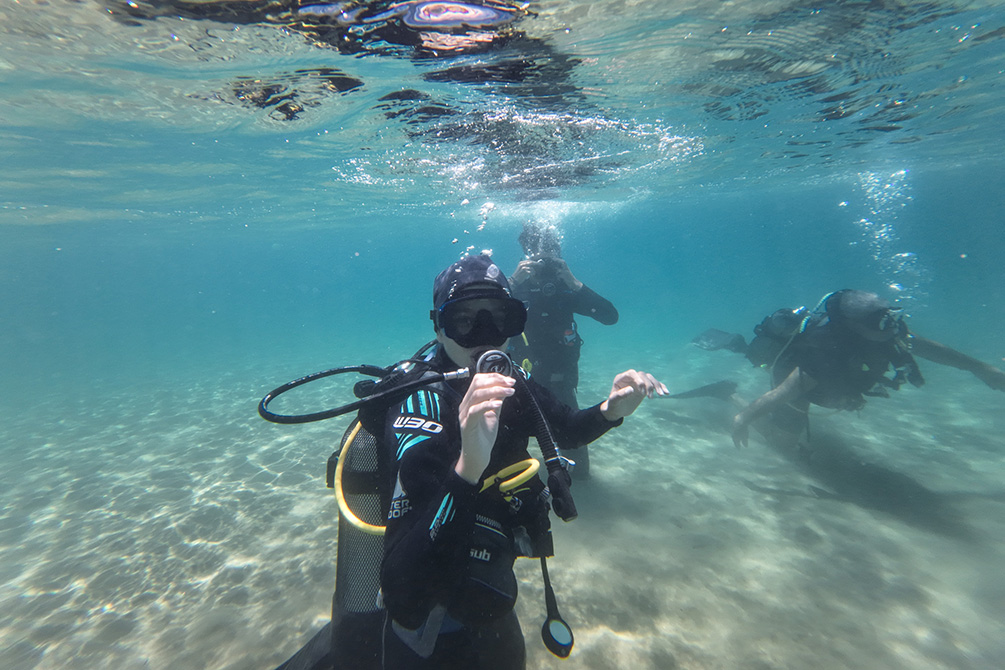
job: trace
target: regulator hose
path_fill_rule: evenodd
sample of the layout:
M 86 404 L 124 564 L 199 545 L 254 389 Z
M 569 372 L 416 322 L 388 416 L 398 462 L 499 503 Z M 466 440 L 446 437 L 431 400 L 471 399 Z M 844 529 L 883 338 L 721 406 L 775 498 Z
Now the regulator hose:
M 523 375 L 514 372 L 512 362 L 508 355 L 498 350 L 484 352 L 476 364 L 476 372 L 496 372 L 515 379 L 520 393 L 529 403 L 536 436 L 548 471 L 548 488 L 552 498 L 552 505 L 556 514 L 566 522 L 574 520 L 578 515 L 570 489 L 571 477 L 556 446 L 549 427 L 544 417 L 537 400 L 527 385 Z

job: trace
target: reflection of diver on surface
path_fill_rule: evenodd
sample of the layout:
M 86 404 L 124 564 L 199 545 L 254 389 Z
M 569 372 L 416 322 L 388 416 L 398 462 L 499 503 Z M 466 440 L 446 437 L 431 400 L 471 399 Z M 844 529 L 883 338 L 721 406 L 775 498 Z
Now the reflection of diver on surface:
M 517 27 L 530 14 L 525 5 L 492 0 L 465 2 L 311 2 L 307 0 L 198 2 L 179 0 L 104 0 L 108 13 L 126 25 L 168 17 L 243 25 L 273 25 L 303 36 L 312 44 L 348 56 L 367 54 L 411 59 L 423 81 L 433 84 L 428 91 L 405 88 L 382 95 L 376 107 L 388 119 L 398 120 L 407 136 L 425 144 L 460 143 L 487 150 L 487 169 L 498 174 L 497 187 L 529 193 L 549 194 L 559 188 L 580 184 L 603 170 L 616 169 L 620 159 L 584 149 L 585 158 L 568 147 L 589 147 L 597 128 L 577 121 L 588 106 L 571 74 L 580 61 L 555 49 L 545 40 L 528 36 Z M 328 98 L 351 94 L 365 85 L 356 72 L 337 70 L 326 56 L 325 67 L 245 75 L 223 89 L 208 93 L 194 93 L 189 97 L 262 109 L 275 121 L 296 121 Z M 465 100 L 459 105 L 440 84 L 460 84 L 485 96 L 484 104 L 470 104 L 470 93 L 454 96 Z
M 263 417 L 281 424 L 325 419 L 360 409 L 338 455 L 329 461 L 329 484 L 335 488 L 340 510 L 337 575 L 332 622 L 281 669 L 405 670 L 409 668 L 517 670 L 525 666 L 523 636 L 513 608 L 517 585 L 512 564 L 518 556 L 541 558 L 548 618 L 541 630 L 546 647 L 560 657 L 568 656 L 573 644 L 572 631 L 560 617 L 543 558 L 553 555 L 548 508 L 567 521 L 576 517 L 565 463 L 555 445 L 588 443 L 622 422 L 646 397 L 666 395 L 666 388 L 645 372 L 627 371 L 616 376 L 606 400 L 586 410 L 568 408 L 496 350 L 522 331 L 527 316 L 523 303 L 512 297 L 506 277 L 487 256 L 469 256 L 445 269 L 435 280 L 433 320 L 437 338 L 410 360 L 392 368 L 361 366 L 320 372 L 283 385 L 264 397 L 258 409 Z M 381 379 L 356 385 L 357 401 L 333 410 L 303 415 L 277 415 L 267 408 L 276 397 L 299 385 L 343 372 L 361 372 Z M 537 438 L 548 473 L 546 486 L 537 476 L 539 464 L 528 452 L 529 437 Z
M 183 0 L 103 0 L 111 18 L 127 25 L 169 17 L 229 24 L 275 26 L 305 37 L 312 45 L 352 57 L 366 54 L 411 59 L 421 79 L 433 85 L 428 91 L 397 87 L 379 99 L 377 108 L 388 119 L 397 119 L 408 136 L 425 144 L 458 143 L 486 149 L 486 169 L 500 175 L 492 182 L 499 188 L 521 191 L 523 197 L 544 197 L 561 188 L 578 185 L 600 173 L 617 169 L 623 159 L 592 148 L 598 128 L 584 112 L 591 108 L 571 74 L 581 60 L 558 51 L 547 40 L 529 36 L 519 29 L 520 21 L 531 15 L 526 5 L 495 0 L 464 2 L 390 1 L 316 3 L 308 0 L 196 2 Z M 324 67 L 299 69 L 293 72 L 256 72 L 212 93 L 192 93 L 191 97 L 267 110 L 270 119 L 293 122 L 327 98 L 351 94 L 365 85 L 345 58 L 340 71 L 327 56 Z M 485 99 L 474 105 L 469 92 L 452 96 L 440 84 L 447 83 L 474 89 Z
M 269 116 L 277 120 L 289 121 L 297 119 L 307 108 L 319 106 L 323 97 L 355 90 L 363 86 L 362 81 L 331 68 L 297 70 L 291 73 L 276 75 L 267 81 L 251 77 L 238 77 L 233 84 L 232 91 L 233 97 L 241 103 L 263 109 L 271 109 Z
M 539 41 L 525 37 L 511 25 L 527 14 L 525 7 L 495 0 L 479 0 L 475 2 L 431 2 L 415 0 L 404 2 L 341 2 L 323 3 L 289 0 L 281 2 L 255 1 L 194 2 L 183 0 L 149 0 L 145 2 L 106 0 L 107 12 L 116 20 L 127 25 L 167 17 L 242 25 L 274 25 L 301 34 L 317 46 L 334 49 L 345 55 L 372 54 L 407 57 L 434 64 L 438 58 L 485 52 L 515 42 L 516 50 L 500 59 L 459 64 L 426 75 L 429 80 L 509 85 L 505 93 L 518 98 L 522 91 L 535 92 L 546 91 L 553 97 L 574 89 L 565 76 L 575 61 L 557 55 L 553 63 L 539 55 L 549 52 Z M 271 116 L 278 120 L 294 120 L 308 107 L 316 106 L 321 94 L 343 93 L 361 87 L 364 82 L 329 66 L 269 76 L 242 77 L 233 87 L 233 98 L 244 104 L 272 110 Z M 542 82 L 534 89 L 532 81 Z
M 259 24 L 280 26 L 307 36 L 313 43 L 335 49 L 346 55 L 369 53 L 398 55 L 401 47 L 422 50 L 417 55 L 433 56 L 438 54 L 480 51 L 506 39 L 510 34 L 506 27 L 527 13 L 521 6 L 495 0 L 479 0 L 472 2 L 433 2 L 421 0 L 361 2 L 353 0 L 327 3 L 292 0 L 272 1 L 241 0 L 198 2 L 183 0 L 148 0 L 144 2 L 125 0 L 106 0 L 107 11 L 115 19 L 126 24 L 163 17 L 176 17 L 192 20 L 203 20 L 242 25 Z
M 511 278 L 514 295 L 527 305 L 528 317 L 523 337 L 512 340 L 511 349 L 516 360 L 521 361 L 537 382 L 552 392 L 563 402 L 574 408 L 578 407 L 577 392 L 579 377 L 578 365 L 583 342 L 574 315 L 588 316 L 605 325 L 614 325 L 620 316 L 613 304 L 576 279 L 562 257 L 559 235 L 554 227 L 526 224 L 519 239 L 526 256 L 518 265 Z M 577 466 L 574 472 L 579 476 L 589 476 L 589 456 L 587 447 L 574 451 Z
M 424 74 L 425 81 L 444 83 L 457 83 L 488 88 L 494 93 L 525 101 L 533 101 L 535 108 L 555 106 L 564 110 L 571 99 L 582 104 L 583 98 L 571 77 L 572 71 L 581 61 L 555 50 L 547 42 L 517 33 L 510 36 L 500 48 L 495 50 L 492 59 L 467 60 Z
M 795 458 L 800 467 L 834 491 L 834 497 L 888 512 L 907 522 L 947 534 L 966 535 L 970 533 L 947 504 L 947 499 L 904 474 L 864 460 L 838 439 L 810 431 L 809 410 L 811 404 L 837 410 L 860 409 L 868 396 L 886 397 L 906 382 L 919 386 L 925 383 L 913 355 L 969 371 L 993 388 L 1005 391 L 1005 372 L 935 342 L 913 335 L 889 304 L 874 294 L 850 289 L 828 294 L 814 311 L 781 309 L 766 317 L 755 329 L 755 338 L 748 346 L 741 335 L 710 329 L 694 340 L 695 345 L 708 350 L 725 349 L 744 354 L 755 365 L 766 368 L 772 376 L 772 389 L 748 405 L 735 398 L 742 408 L 733 421 L 733 440 L 738 447 L 746 445 L 748 426 L 755 425 L 770 445 Z

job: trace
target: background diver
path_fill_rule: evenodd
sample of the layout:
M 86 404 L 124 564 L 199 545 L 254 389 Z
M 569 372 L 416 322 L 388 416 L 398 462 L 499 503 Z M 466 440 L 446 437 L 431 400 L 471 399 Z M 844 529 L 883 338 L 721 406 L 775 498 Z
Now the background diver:
M 919 387 L 925 382 L 914 356 L 970 372 L 992 389 L 1005 391 L 1005 372 L 944 345 L 911 333 L 898 310 L 874 293 L 847 289 L 826 295 L 813 313 L 806 309 L 781 309 L 768 316 L 754 329 L 755 337 L 748 345 L 741 335 L 710 328 L 692 342 L 707 350 L 726 349 L 744 354 L 755 365 L 769 368 L 773 388 L 745 407 L 734 417 L 732 431 L 734 445 L 747 446 L 749 425 L 758 418 L 770 414 L 773 420 L 766 428 L 781 445 L 794 445 L 808 430 L 808 411 L 811 404 L 838 410 L 854 410 L 863 407 L 868 396 L 886 397 L 906 382 Z
M 583 342 L 574 315 L 587 316 L 605 325 L 614 325 L 620 316 L 613 304 L 598 294 L 576 278 L 562 257 L 560 237 L 554 226 L 527 223 L 518 238 L 526 257 L 517 266 L 510 280 L 514 296 L 527 306 L 527 322 L 522 337 L 514 338 L 510 345 L 511 352 L 537 382 L 549 390 L 562 402 L 573 408 L 578 408 L 577 390 L 579 378 L 578 366 Z M 589 476 L 589 448 L 584 446 L 575 451 L 576 468 L 572 471 L 575 477 Z
M 452 380 L 436 391 L 420 390 L 386 413 L 386 441 L 397 446 L 393 490 L 381 571 L 381 593 L 386 612 L 382 651 L 384 669 L 521 669 L 526 664 L 523 637 L 513 608 L 517 594 L 513 563 L 517 555 L 550 555 L 547 509 L 543 483 L 536 477 L 505 495 L 493 474 L 529 459 L 528 438 L 549 428 L 559 445 L 591 442 L 634 412 L 644 398 L 668 393 L 650 374 L 630 370 L 617 375 L 606 400 L 583 411 L 569 408 L 517 368 L 512 378 L 498 373 L 478 373 L 468 380 Z M 506 347 L 506 339 L 520 335 L 527 315 L 523 303 L 513 297 L 507 279 L 488 256 L 469 256 L 448 267 L 435 279 L 433 320 L 438 343 L 429 361 L 435 371 L 474 365 L 484 351 Z M 535 425 L 535 404 L 548 426 Z

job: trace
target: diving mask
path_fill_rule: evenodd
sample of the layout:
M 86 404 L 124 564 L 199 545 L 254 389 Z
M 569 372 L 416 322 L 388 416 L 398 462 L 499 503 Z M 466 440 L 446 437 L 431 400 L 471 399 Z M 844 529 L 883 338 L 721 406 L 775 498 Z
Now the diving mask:
M 439 309 L 433 311 L 431 316 L 438 328 L 442 329 L 446 336 L 461 346 L 467 348 L 482 346 L 502 346 L 506 340 L 523 332 L 527 317 L 526 308 L 522 302 L 513 298 L 499 298 L 479 299 L 472 296 L 445 302 Z
M 896 310 L 889 308 L 884 308 L 875 312 L 868 317 L 864 325 L 869 328 L 890 337 L 895 336 L 899 331 L 901 327 L 903 316 Z

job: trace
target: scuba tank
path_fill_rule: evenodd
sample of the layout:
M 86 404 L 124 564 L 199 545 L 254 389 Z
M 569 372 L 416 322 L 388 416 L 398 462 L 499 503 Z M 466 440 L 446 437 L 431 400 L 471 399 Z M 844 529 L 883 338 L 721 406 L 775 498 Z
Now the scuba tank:
M 755 367 L 772 366 L 789 342 L 804 326 L 809 311 L 804 306 L 796 309 L 781 308 L 777 310 L 763 319 L 754 329 L 755 337 L 748 346 L 745 355 Z

